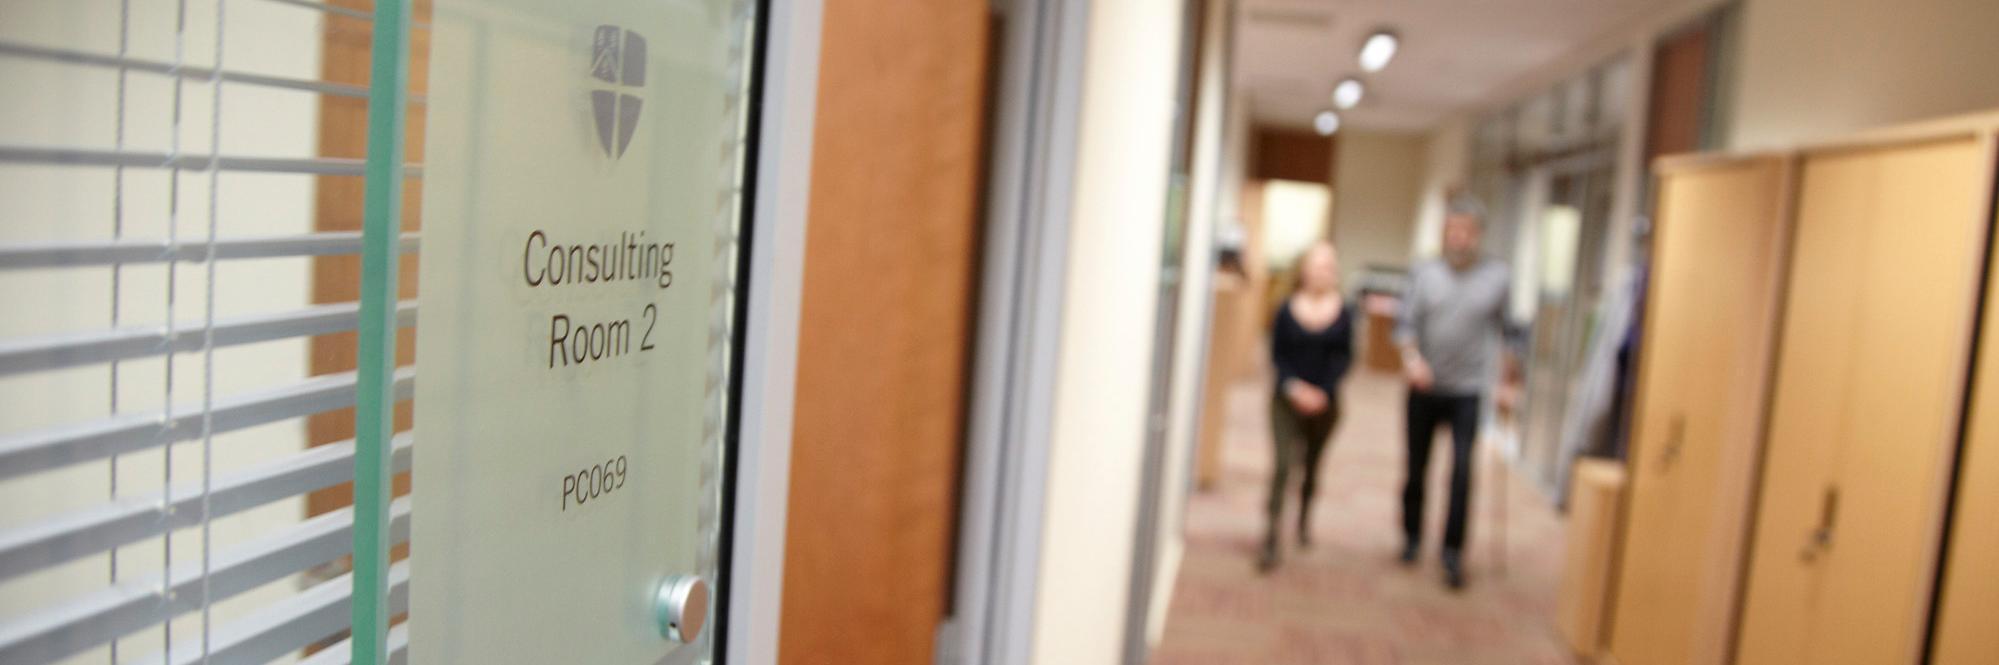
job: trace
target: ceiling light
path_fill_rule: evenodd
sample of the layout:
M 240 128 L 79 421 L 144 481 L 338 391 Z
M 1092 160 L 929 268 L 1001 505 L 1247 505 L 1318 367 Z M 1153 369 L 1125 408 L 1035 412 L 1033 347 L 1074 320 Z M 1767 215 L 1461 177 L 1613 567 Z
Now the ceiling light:
M 1359 65 L 1366 72 L 1376 72 L 1382 70 L 1394 56 L 1399 46 L 1399 38 L 1394 34 L 1385 30 L 1380 30 L 1369 36 L 1364 43 L 1359 55 Z
M 1323 110 L 1316 115 L 1313 123 L 1315 131 L 1321 136 L 1329 136 L 1335 133 L 1340 127 L 1340 116 L 1332 110 Z
M 1363 84 L 1357 79 L 1353 78 L 1347 78 L 1340 81 L 1332 91 L 1332 102 L 1338 108 L 1343 110 L 1355 107 L 1362 99 L 1364 92 Z

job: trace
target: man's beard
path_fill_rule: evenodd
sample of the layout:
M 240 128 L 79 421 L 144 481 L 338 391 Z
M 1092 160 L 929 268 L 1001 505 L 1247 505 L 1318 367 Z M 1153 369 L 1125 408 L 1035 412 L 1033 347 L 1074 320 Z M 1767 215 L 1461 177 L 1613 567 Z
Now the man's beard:
M 1455 267 L 1460 268 L 1468 267 L 1476 261 L 1478 254 L 1476 248 L 1466 248 L 1462 249 L 1448 248 L 1445 252 L 1445 257 L 1448 263 Z

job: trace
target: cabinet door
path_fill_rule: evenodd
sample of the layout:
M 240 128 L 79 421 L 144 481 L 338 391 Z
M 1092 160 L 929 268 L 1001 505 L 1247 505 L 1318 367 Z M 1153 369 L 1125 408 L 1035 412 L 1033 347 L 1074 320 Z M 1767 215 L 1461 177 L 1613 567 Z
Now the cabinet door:
M 1807 156 L 1803 170 L 1789 292 L 1738 663 L 1901 664 L 1917 657 L 1926 621 L 1946 465 L 1956 434 L 1985 229 L 1983 215 L 1972 213 L 1984 187 L 1978 142 L 1971 138 Z
M 1931 662 L 1937 665 L 1974 665 L 1990 662 L 1999 647 L 1999 593 L 1999 331 L 1999 295 L 1988 291 L 1970 410 L 1966 439 L 1961 449 L 1953 521 L 1942 584 L 1935 645 Z
M 1610 651 L 1625 665 L 1721 663 L 1735 601 L 1754 455 L 1763 416 L 1783 240 L 1781 207 L 1786 173 L 1784 161 L 1764 159 L 1669 171 L 1661 180 L 1652 278 L 1637 393 L 1637 423 L 1632 450 L 1633 486 L 1610 639 Z

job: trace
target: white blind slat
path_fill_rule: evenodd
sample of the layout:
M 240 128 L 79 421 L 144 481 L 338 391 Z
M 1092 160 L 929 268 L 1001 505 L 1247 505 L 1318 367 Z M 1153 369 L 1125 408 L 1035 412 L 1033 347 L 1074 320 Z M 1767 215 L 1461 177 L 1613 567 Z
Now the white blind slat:
M 265 608 L 243 619 L 219 627 L 211 633 L 210 655 L 206 662 L 214 665 L 261 665 L 348 629 L 352 581 L 350 573 L 338 576 Z M 392 615 L 407 612 L 409 571 L 407 560 L 393 564 L 389 571 L 389 610 Z M 197 665 L 204 662 L 199 642 L 177 646 L 170 658 L 157 653 L 139 661 L 134 665 Z
M 0 340 L 0 376 L 50 370 L 167 354 L 200 350 L 207 330 L 200 322 L 184 322 L 173 327 L 171 335 L 165 326 L 145 326 Z M 262 313 L 219 320 L 214 324 L 214 348 L 221 348 L 296 337 L 307 337 L 355 330 L 358 320 L 358 303 L 338 303 L 276 313 Z M 404 301 L 397 306 L 397 327 L 410 327 L 416 324 L 417 309 L 414 301 Z
M 0 270 L 64 268 L 122 264 L 141 264 L 171 261 L 202 262 L 207 260 L 211 244 L 206 240 L 117 239 L 104 241 L 66 241 L 0 245 Z M 222 260 L 342 255 L 358 254 L 362 249 L 359 232 L 323 232 L 296 235 L 229 237 L 217 239 L 213 244 L 215 259 Z M 416 253 L 420 248 L 419 234 L 407 233 L 400 237 L 400 253 Z
M 226 171 L 345 176 L 360 176 L 364 174 L 363 160 L 348 158 L 288 158 L 224 155 L 217 157 L 184 151 L 173 153 L 22 146 L 0 146 L 0 163 L 28 164 L 58 166 L 82 166 L 166 169 L 200 172 L 213 168 Z M 403 168 L 406 178 L 421 178 L 421 165 L 410 164 Z
M 200 523 L 200 487 L 190 484 L 174 489 L 172 510 L 163 509 L 156 493 L 127 497 L 0 533 L 0 580 L 9 579 L 158 535 L 170 528 L 184 528 Z M 288 497 L 300 495 L 352 479 L 353 441 L 349 440 L 315 447 L 280 461 L 218 478 L 210 496 L 211 516 L 217 519 Z M 397 473 L 408 471 L 413 437 L 405 432 L 393 438 L 392 462 Z
M 388 661 L 389 665 L 407 665 L 407 649 L 409 641 L 409 622 L 404 622 L 391 627 L 387 636 Z M 300 662 L 299 665 L 349 665 L 351 661 L 351 640 L 344 639 Z M 394 592 L 392 588 L 392 603 Z
M 16 665 L 37 665 L 57 661 L 185 613 L 198 610 L 208 601 L 225 599 L 351 552 L 352 509 L 333 511 L 220 553 L 209 561 L 208 600 L 202 597 L 201 561 L 179 564 L 168 579 L 158 575 L 120 584 L 0 626 L 0 662 Z M 407 496 L 391 503 L 390 542 L 398 544 L 408 541 L 410 504 Z M 161 592 L 169 578 L 173 583 L 172 593 Z
M 199 404 L 176 406 L 171 421 L 153 413 L 124 414 L 90 422 L 42 429 L 0 437 L 0 480 L 192 439 L 200 434 L 203 416 Z M 211 430 L 218 434 L 297 417 L 354 406 L 356 373 L 347 372 L 316 377 L 281 387 L 251 391 L 214 401 Z M 395 377 L 395 401 L 407 401 L 413 397 L 415 368 L 398 368 Z

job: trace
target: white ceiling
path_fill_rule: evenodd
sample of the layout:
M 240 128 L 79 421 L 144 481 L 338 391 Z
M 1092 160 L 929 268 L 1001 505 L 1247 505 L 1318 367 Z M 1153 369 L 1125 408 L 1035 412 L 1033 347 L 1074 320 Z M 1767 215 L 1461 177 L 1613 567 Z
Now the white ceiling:
M 1366 96 L 1358 107 L 1342 113 L 1343 127 L 1383 131 L 1417 131 L 1429 129 L 1455 112 L 1489 103 L 1512 83 L 1628 27 L 1654 17 L 1689 0 L 1247 0 L 1240 6 L 1236 79 L 1248 90 L 1253 121 L 1259 124 L 1309 128 L 1313 114 L 1330 107 L 1332 86 L 1345 76 L 1359 76 L 1367 86 Z M 1378 28 L 1391 28 L 1401 36 L 1401 50 L 1383 71 L 1363 75 L 1355 58 L 1364 39 Z

